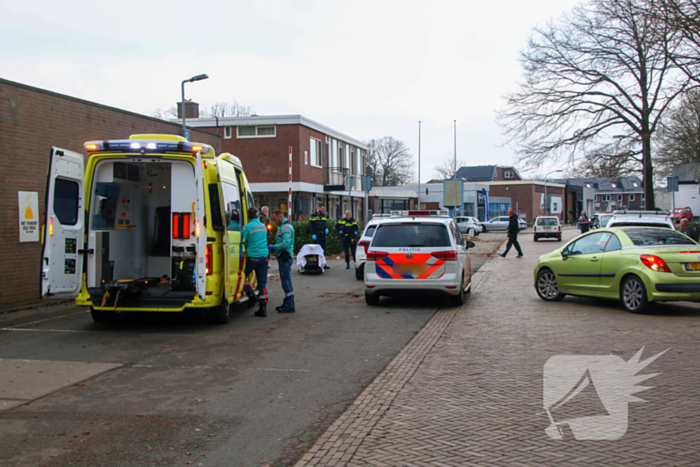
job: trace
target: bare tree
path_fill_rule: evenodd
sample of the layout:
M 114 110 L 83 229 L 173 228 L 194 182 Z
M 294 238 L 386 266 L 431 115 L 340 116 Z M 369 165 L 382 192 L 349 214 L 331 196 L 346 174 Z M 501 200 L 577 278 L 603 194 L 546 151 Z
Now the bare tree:
M 681 46 L 681 34 L 662 21 L 655 20 L 650 13 L 655 6 L 655 0 L 592 0 L 587 4 L 577 7 L 559 22 L 535 30 L 521 58 L 525 79 L 518 92 L 507 96 L 507 109 L 499 113 L 499 122 L 512 143 L 516 144 L 519 161 L 529 168 L 536 168 L 547 162 L 557 161 L 564 156 L 571 165 L 585 155 L 598 152 L 616 141 L 611 138 L 618 133 L 632 135 L 638 149 L 629 153 L 640 152 L 648 207 L 653 208 L 653 168 L 651 156 L 651 138 L 658 128 L 661 117 L 676 98 L 692 85 L 688 76 L 680 71 L 669 56 Z
M 664 120 L 663 126 L 659 134 L 658 144 L 659 148 L 656 160 L 660 175 L 666 176 L 671 175 L 674 165 L 686 163 L 700 162 L 700 90 L 693 90 L 685 95 L 677 108 L 673 109 Z
M 456 172 L 462 167 L 466 166 L 468 164 L 463 160 L 459 160 L 455 162 L 455 158 L 448 158 L 446 161 L 434 167 L 434 170 L 438 177 L 443 179 L 447 179 L 455 177 Z
M 221 118 L 228 117 L 237 117 L 250 116 L 254 114 L 252 107 L 243 105 L 234 100 L 232 103 L 221 102 L 217 102 L 210 106 L 209 109 L 201 112 L 202 117 L 217 117 Z
M 159 108 L 152 112 L 151 116 L 163 120 L 168 120 L 172 118 L 177 118 L 177 110 L 174 106 L 166 110 L 163 110 Z
M 373 180 L 373 184 L 377 186 L 397 186 L 412 182 L 414 176 L 413 169 L 414 163 L 413 158 L 404 142 L 396 139 L 390 136 L 386 136 L 380 139 L 373 139 L 367 142 L 366 165 L 367 173 L 372 174 Z
M 667 24 L 673 29 L 681 33 L 683 41 L 683 46 L 674 50 L 671 57 L 675 64 L 685 72 L 691 80 L 700 84 L 700 4 L 695 0 L 657 0 L 658 7 L 651 12 L 656 20 Z

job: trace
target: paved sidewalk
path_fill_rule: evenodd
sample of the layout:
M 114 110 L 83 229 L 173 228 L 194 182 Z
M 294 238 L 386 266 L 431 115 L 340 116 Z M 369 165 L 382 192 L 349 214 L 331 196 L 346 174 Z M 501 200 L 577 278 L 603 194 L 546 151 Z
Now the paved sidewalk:
M 507 259 L 496 257 L 484 265 L 474 277 L 476 287 L 465 307 L 442 309 L 299 461 L 296 466 L 386 466 L 549 465 L 553 466 L 612 465 L 700 465 L 700 350 L 697 344 L 700 331 L 700 307 L 694 304 L 659 305 L 648 315 L 627 314 L 617 302 L 568 297 L 559 303 L 541 301 L 533 288 L 532 271 L 539 255 L 563 245 L 557 242 L 532 242 L 532 235 L 520 235 L 526 258 L 516 259 L 513 251 Z M 627 361 L 644 345 L 643 360 L 670 347 L 666 353 L 639 373 L 659 375 L 642 383 L 651 389 L 636 395 L 649 403 L 629 402 L 628 430 L 621 439 L 600 441 L 553 440 L 544 433 L 550 422 L 543 409 L 543 366 L 554 355 L 616 355 Z M 595 392 L 585 390 L 572 402 L 567 418 L 600 414 L 601 403 Z M 565 233 L 565 240 L 579 233 L 573 230 Z

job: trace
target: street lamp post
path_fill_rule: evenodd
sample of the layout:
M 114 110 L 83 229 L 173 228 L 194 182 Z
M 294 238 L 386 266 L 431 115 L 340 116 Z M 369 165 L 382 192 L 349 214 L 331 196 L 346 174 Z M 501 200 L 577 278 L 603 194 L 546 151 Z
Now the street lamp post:
M 183 136 L 187 135 L 186 134 L 186 129 L 185 108 L 185 93 L 184 89 L 185 87 L 185 83 L 189 82 L 193 82 L 203 80 L 209 78 L 207 74 L 201 74 L 193 77 L 189 79 L 183 80 L 181 84 L 181 89 L 182 101 L 181 106 L 182 120 Z
M 545 215 L 549 215 L 548 210 L 547 193 L 547 179 L 548 175 L 559 172 L 563 172 L 563 170 L 562 169 L 559 169 L 552 171 L 545 175 L 544 184 L 544 195 L 545 211 Z

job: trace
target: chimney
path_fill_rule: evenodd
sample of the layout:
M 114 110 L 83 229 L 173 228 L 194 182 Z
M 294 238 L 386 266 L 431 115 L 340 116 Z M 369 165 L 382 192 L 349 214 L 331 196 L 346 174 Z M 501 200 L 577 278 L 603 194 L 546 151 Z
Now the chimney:
M 185 102 L 185 119 L 195 119 L 199 118 L 199 104 L 190 100 Z M 177 102 L 177 111 L 178 119 L 182 119 L 182 102 Z

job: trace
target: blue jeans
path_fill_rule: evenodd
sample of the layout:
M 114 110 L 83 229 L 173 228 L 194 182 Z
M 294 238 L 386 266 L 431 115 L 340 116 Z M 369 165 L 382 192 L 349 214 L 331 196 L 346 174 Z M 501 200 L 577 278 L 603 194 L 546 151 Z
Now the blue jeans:
M 256 258 L 246 257 L 245 274 L 246 279 L 245 288 L 246 291 L 253 290 L 247 280 L 248 275 L 254 270 L 256 274 L 257 282 L 258 297 L 261 303 L 266 304 L 267 300 L 266 286 L 268 270 L 268 257 L 260 257 Z
M 293 260 L 286 261 L 286 262 L 278 258 L 278 262 L 282 287 L 285 293 L 285 297 L 283 303 L 284 306 L 288 308 L 295 308 L 294 298 L 294 294 L 291 277 L 291 269 L 293 262 Z

